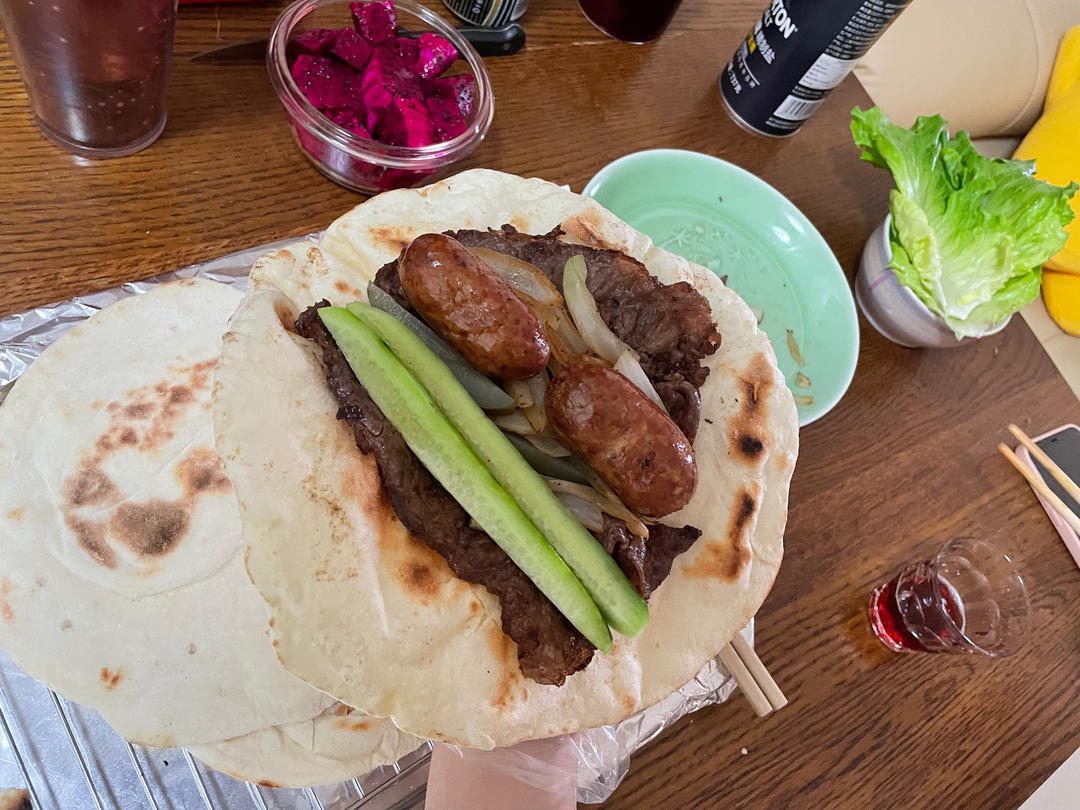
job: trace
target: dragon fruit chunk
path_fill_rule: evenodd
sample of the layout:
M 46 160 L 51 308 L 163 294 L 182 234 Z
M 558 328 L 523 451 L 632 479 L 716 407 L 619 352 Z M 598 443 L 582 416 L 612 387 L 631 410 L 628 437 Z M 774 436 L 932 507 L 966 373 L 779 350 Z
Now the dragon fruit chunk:
M 356 106 L 352 83 L 358 74 L 349 66 L 327 57 L 300 54 L 293 64 L 291 71 L 292 77 L 305 97 L 318 109 L 336 108 L 351 108 Z
M 392 43 L 394 49 L 403 64 L 407 65 L 411 72 L 415 73 L 416 68 L 416 64 L 420 54 L 420 49 L 418 44 L 415 40 L 404 37 L 395 37 Z M 382 47 L 389 47 L 391 43 L 384 43 Z
M 341 31 L 334 29 L 311 29 L 299 33 L 288 43 L 300 52 L 317 55 L 324 55 L 329 53 L 335 44 Z
M 430 113 L 423 103 L 413 99 L 396 98 L 388 107 L 379 125 L 379 129 L 376 134 L 382 142 L 387 144 L 414 147 L 426 146 L 436 142 Z
M 339 110 L 327 110 L 323 112 L 329 120 L 366 140 L 371 140 L 372 138 L 369 132 L 365 127 L 363 123 L 363 111 L 352 109 L 341 109 Z
M 352 29 L 343 29 L 333 46 L 332 53 L 339 58 L 357 70 L 362 71 L 367 64 L 372 52 L 372 46 Z
M 426 100 L 426 105 L 431 116 L 435 135 L 438 142 L 448 141 L 465 131 L 467 127 L 466 119 L 461 113 L 457 102 L 453 99 L 431 97 Z
M 424 78 L 432 79 L 438 76 L 451 64 L 458 58 L 458 51 L 448 40 L 434 33 L 424 32 L 418 39 L 419 55 L 416 65 L 418 74 Z
M 395 99 L 403 98 L 423 102 L 423 93 L 416 79 L 396 52 L 380 46 L 376 48 L 360 80 L 360 94 L 366 114 L 364 124 L 369 131 L 374 132 L 386 111 Z
M 425 84 L 427 97 L 451 99 L 455 101 L 463 117 L 467 119 L 473 107 L 475 97 L 476 85 L 475 77 L 471 74 L 463 74 L 448 77 L 444 77 L 428 80 Z
M 396 13 L 392 0 L 368 0 L 364 2 L 358 2 L 350 3 L 349 8 L 353 19 L 356 32 L 371 44 L 375 45 L 393 37 L 397 27 Z

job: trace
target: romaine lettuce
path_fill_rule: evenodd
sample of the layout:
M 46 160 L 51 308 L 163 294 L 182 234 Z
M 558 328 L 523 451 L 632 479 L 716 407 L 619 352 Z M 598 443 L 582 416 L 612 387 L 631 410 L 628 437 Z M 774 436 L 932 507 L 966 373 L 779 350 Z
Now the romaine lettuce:
M 1079 186 L 1074 182 L 1064 189 L 1031 177 L 1035 162 L 984 158 L 976 149 L 965 131 L 950 139 L 945 120 L 939 115 L 919 118 L 910 130 L 891 123 L 881 109 L 876 107 L 867 110 L 853 109 L 851 129 L 856 144 L 862 148 L 862 159 L 892 172 L 897 187 L 890 192 L 892 265 L 901 283 L 910 288 L 927 307 L 945 321 L 958 338 L 983 336 L 1039 294 L 1042 264 L 1062 248 L 1067 238 L 1064 228 L 1074 217 L 1068 202 Z

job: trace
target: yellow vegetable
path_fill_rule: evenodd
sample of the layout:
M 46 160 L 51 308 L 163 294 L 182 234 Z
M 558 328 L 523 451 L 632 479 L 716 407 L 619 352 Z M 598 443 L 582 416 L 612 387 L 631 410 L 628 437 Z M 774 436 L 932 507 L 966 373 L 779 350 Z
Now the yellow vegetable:
M 1067 32 L 1060 45 L 1049 84 L 1043 113 L 1019 146 L 1013 157 L 1021 159 L 1036 159 L 1035 176 L 1061 187 L 1072 181 L 1080 181 L 1080 26 L 1075 26 Z M 1045 264 L 1047 269 L 1068 273 L 1080 274 L 1080 193 L 1074 195 L 1070 203 L 1076 217 L 1067 228 L 1069 238 L 1064 248 Z M 1072 302 L 1071 309 L 1074 317 L 1080 317 L 1080 298 Z M 1071 291 L 1075 299 L 1076 289 Z
M 1043 273 L 1042 291 L 1045 304 L 1049 314 L 1065 332 L 1080 337 L 1080 274 L 1047 270 Z

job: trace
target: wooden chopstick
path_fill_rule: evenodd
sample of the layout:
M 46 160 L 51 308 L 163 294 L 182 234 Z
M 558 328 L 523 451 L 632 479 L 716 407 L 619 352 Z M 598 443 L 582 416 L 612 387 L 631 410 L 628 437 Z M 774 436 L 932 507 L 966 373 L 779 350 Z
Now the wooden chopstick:
M 787 705 L 788 701 L 754 650 L 746 641 L 742 634 L 738 633 L 733 639 L 731 644 L 765 695 L 774 711 Z
M 1048 486 L 1040 476 L 1032 469 L 1023 463 L 1011 449 L 1002 443 L 998 445 L 998 449 L 1006 458 L 1040 495 L 1042 495 L 1061 516 L 1076 532 L 1080 535 L 1080 520 Z
M 772 712 L 772 707 L 761 688 L 752 676 L 732 645 L 728 644 L 719 652 L 719 658 L 727 670 L 735 679 L 740 690 L 744 695 L 757 715 L 764 716 Z
M 764 716 L 787 704 L 787 700 L 755 652 L 739 633 L 719 652 L 719 658 L 729 672 L 735 679 L 739 687 L 758 716 Z
M 1010 424 L 1007 429 L 1051 474 L 1074 500 L 1080 503 L 1080 488 L 1024 431 L 1014 424 Z

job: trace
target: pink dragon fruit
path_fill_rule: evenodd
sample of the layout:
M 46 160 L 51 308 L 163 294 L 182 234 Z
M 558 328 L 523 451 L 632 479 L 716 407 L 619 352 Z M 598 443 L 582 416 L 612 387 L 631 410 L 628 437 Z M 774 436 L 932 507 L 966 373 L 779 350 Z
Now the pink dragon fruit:
M 397 27 L 396 13 L 392 0 L 369 0 L 365 2 L 358 2 L 350 3 L 349 8 L 353 18 L 355 30 L 373 46 L 394 37 Z
M 365 111 L 365 126 L 370 132 L 375 132 L 385 112 L 395 99 L 411 99 L 423 102 L 423 92 L 411 71 L 411 66 L 407 65 L 399 54 L 393 49 L 380 46 L 376 48 L 361 79 L 361 97 Z
M 331 51 L 339 35 L 343 31 L 327 29 L 311 29 L 299 33 L 288 43 L 301 52 L 318 55 L 326 54 Z
M 344 29 L 340 33 L 332 48 L 332 53 L 358 71 L 362 71 L 367 64 L 372 53 L 372 46 L 354 30 Z
M 455 47 L 446 39 L 436 34 L 426 32 L 421 34 L 418 41 L 419 51 L 419 56 L 416 62 L 417 71 L 422 78 L 432 79 L 437 77 L 451 64 L 458 58 L 458 53 Z
M 471 73 L 433 79 L 425 82 L 425 95 L 429 98 L 434 97 L 454 100 L 457 104 L 462 116 L 467 119 L 472 109 L 475 97 L 476 79 Z
M 372 136 L 363 124 L 364 116 L 363 112 L 359 110 L 349 109 L 341 109 L 337 110 L 327 110 L 323 112 L 331 121 L 366 140 L 371 140 Z
M 437 141 L 447 141 L 457 136 L 467 128 L 466 118 L 462 115 L 456 100 L 447 98 L 431 97 L 426 100 L 426 105 L 431 117 L 435 136 Z
M 385 111 L 376 134 L 384 144 L 415 147 L 426 146 L 436 142 L 431 116 L 423 101 L 406 98 L 395 98 Z
M 358 74 L 347 65 L 327 57 L 300 54 L 296 59 L 291 68 L 292 77 L 305 97 L 316 107 L 321 109 L 334 108 L 351 108 L 356 106 L 355 95 L 351 84 Z

